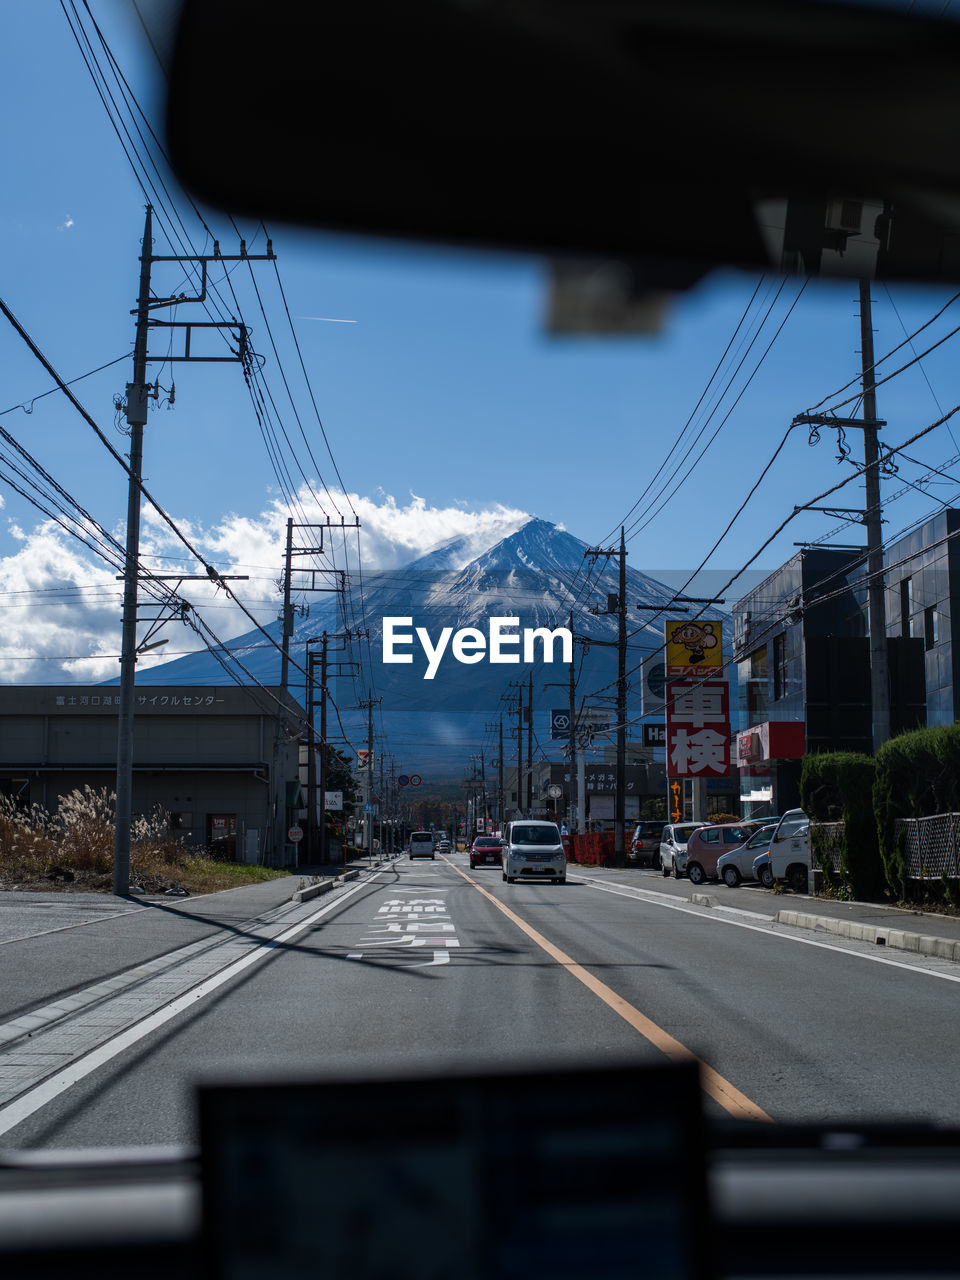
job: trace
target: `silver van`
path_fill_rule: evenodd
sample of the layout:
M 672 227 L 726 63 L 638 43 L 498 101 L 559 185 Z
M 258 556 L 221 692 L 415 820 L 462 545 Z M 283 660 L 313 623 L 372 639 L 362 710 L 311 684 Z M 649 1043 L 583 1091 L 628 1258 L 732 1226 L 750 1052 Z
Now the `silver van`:
M 429 857 L 435 860 L 435 846 L 433 833 L 429 831 L 416 831 L 410 834 L 408 845 L 408 853 L 411 860 L 417 857 Z
M 515 821 L 507 824 L 503 837 L 502 864 L 502 879 L 510 884 L 521 879 L 549 880 L 554 883 L 562 884 L 566 882 L 566 857 L 559 828 L 554 822 L 532 819 Z

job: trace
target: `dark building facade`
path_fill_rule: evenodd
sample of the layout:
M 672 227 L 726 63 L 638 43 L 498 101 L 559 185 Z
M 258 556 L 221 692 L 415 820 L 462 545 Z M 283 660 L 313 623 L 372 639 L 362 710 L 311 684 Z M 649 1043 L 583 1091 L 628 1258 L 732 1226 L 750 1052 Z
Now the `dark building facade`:
M 741 811 L 745 817 L 781 812 L 798 805 L 801 760 L 807 752 L 846 750 L 872 753 L 872 708 L 864 549 L 821 547 L 803 549 L 734 606 L 734 649 L 741 725 L 746 726 L 738 736 L 738 757 L 741 773 Z M 892 734 L 926 723 L 923 641 L 912 636 L 888 635 L 889 684 Z
M 891 545 L 886 554 L 886 615 L 888 636 L 910 639 L 923 646 L 926 708 L 926 724 L 945 725 L 960 721 L 960 606 L 954 611 L 952 601 L 960 601 L 960 509 L 946 509 Z

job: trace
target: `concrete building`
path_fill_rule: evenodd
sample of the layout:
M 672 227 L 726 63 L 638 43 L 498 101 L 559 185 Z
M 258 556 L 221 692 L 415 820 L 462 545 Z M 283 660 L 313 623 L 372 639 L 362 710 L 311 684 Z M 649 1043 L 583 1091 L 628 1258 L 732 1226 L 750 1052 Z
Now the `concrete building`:
M 872 753 L 872 715 L 864 549 L 818 547 L 803 549 L 734 606 L 734 660 L 736 664 L 741 730 L 736 740 L 741 779 L 740 809 L 743 817 L 779 813 L 798 805 L 801 761 L 807 752 L 845 750 Z M 896 634 L 888 637 L 891 733 L 897 733 L 925 724 L 923 639 Z
M 271 785 L 279 689 L 138 685 L 135 692 L 133 814 L 151 814 L 158 805 L 170 815 L 170 829 L 188 845 L 213 848 L 225 856 L 280 865 L 296 860 L 291 845 L 276 854 L 270 847 L 273 789 Z M 119 693 L 117 686 L 67 686 L 0 687 L 0 793 L 15 796 L 20 804 L 38 803 L 55 812 L 60 797 L 85 786 L 115 790 Z M 306 717 L 302 708 L 288 697 L 290 731 L 281 747 L 286 831 L 301 811 L 302 801 L 298 774 L 299 730 Z
M 886 554 L 886 616 L 888 635 L 914 639 L 923 646 L 926 711 L 926 723 L 931 726 L 952 724 L 960 719 L 960 509 L 946 509 L 890 546 Z

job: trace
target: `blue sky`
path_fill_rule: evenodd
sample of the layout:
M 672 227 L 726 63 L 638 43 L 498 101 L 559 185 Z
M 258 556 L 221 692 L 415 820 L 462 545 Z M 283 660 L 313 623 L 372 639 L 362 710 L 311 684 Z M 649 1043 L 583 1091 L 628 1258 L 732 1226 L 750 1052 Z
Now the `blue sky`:
M 275 617 L 288 489 L 298 490 L 296 513 L 360 514 L 362 551 L 369 566 L 397 564 L 444 538 L 471 531 L 479 545 L 515 528 L 526 512 L 561 524 L 592 545 L 615 534 L 691 416 L 757 286 L 757 278 L 721 272 L 673 302 L 659 336 L 638 338 L 551 338 L 545 330 L 546 273 L 533 258 L 439 252 L 270 228 L 283 289 L 335 466 L 310 401 L 272 264 L 254 266 L 263 315 L 246 265 L 233 272 L 232 285 L 276 404 L 283 474 L 275 474 L 238 364 L 151 365 L 166 397 L 175 378 L 175 405 L 152 407 L 144 445 L 144 479 L 165 510 L 222 572 L 249 574 L 236 591 L 263 621 Z M 1 296 L 60 373 L 70 380 L 130 353 L 145 202 L 57 0 L 4 5 L 0 63 L 4 110 Z M 792 418 L 855 377 L 860 363 L 855 284 L 810 282 L 786 319 L 801 284 L 771 276 L 763 282 L 724 372 L 704 441 L 730 412 L 711 447 L 679 488 L 652 492 L 631 515 L 630 565 L 653 574 L 696 567 L 766 465 Z M 0 479 L 0 597 L 7 619 L 0 638 L 0 682 L 105 679 L 115 674 L 120 624 L 115 570 L 63 533 Z M 124 473 L 68 403 L 6 321 L 0 318 L 0 424 L 104 527 L 122 536 L 126 496 Z M 849 474 L 828 432 L 815 449 L 798 430 L 710 563 L 730 572 L 751 558 L 788 511 Z M 955 337 L 878 391 L 885 443 L 899 443 L 960 401 Z M 885 509 L 887 537 L 953 499 L 958 484 L 923 471 L 959 455 L 960 424 L 926 436 L 884 483 Z M 91 0 L 90 9 L 143 110 L 159 127 L 162 75 L 131 0 Z M 874 321 L 878 356 L 923 324 L 953 295 L 950 289 L 877 288 Z M 129 358 L 76 384 L 75 392 L 118 449 L 126 448 L 113 404 L 132 374 Z M 795 521 L 756 563 L 768 569 L 838 525 L 827 517 L 808 513 Z M 157 572 L 188 566 L 190 560 L 147 511 L 144 560 Z M 224 637 L 249 629 L 249 621 L 206 589 L 193 588 L 215 629 Z M 178 191 L 174 199 L 197 251 L 210 248 L 205 229 Z M 960 323 L 958 303 L 914 342 L 920 351 Z M 204 214 L 226 253 L 236 249 L 236 235 L 225 218 Z M 175 292 L 184 285 L 174 268 L 155 268 L 154 287 Z M 853 483 L 831 501 L 848 508 L 862 503 L 862 489 Z M 148 27 L 170 6 L 139 0 Z M 159 211 L 155 252 L 171 252 L 161 232 L 168 221 Z M 251 251 L 263 251 L 263 235 L 244 227 Z M 835 541 L 858 542 L 857 530 L 848 528 Z M 882 371 L 911 359 L 906 347 Z M 186 633 L 166 653 L 191 647 Z M 286 375 L 300 421 L 286 398 Z

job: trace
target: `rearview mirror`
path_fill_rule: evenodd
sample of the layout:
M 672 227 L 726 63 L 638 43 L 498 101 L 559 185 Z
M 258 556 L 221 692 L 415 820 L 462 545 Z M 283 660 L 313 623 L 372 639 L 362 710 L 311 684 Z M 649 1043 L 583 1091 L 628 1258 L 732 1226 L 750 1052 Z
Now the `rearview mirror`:
M 862 277 L 960 279 L 960 26 L 915 14 L 795 0 L 512 0 L 354 0 L 350 5 L 252 0 L 185 0 L 175 45 L 168 112 L 169 145 L 181 179 L 199 198 L 234 213 L 337 230 L 547 254 L 560 262 L 573 306 L 586 286 L 621 300 L 686 287 L 719 263 Z

